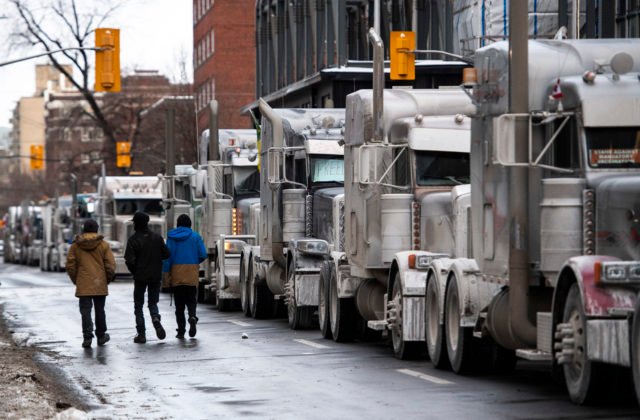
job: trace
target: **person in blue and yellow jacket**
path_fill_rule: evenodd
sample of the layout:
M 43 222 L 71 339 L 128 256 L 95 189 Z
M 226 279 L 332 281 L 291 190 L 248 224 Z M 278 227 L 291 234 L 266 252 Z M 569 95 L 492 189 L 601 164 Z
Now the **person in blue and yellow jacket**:
M 198 319 L 196 315 L 197 295 L 197 290 L 199 282 L 199 264 L 207 258 L 206 250 L 201 236 L 191 229 L 191 220 L 188 215 L 183 214 L 177 218 L 177 227 L 168 232 L 166 243 L 171 255 L 164 263 L 164 272 L 168 273 L 175 300 L 176 308 L 175 312 L 177 325 L 178 325 L 176 338 L 183 339 L 185 334 L 186 324 L 184 311 L 186 306 L 188 312 L 189 336 L 193 338 L 196 334 L 196 326 Z

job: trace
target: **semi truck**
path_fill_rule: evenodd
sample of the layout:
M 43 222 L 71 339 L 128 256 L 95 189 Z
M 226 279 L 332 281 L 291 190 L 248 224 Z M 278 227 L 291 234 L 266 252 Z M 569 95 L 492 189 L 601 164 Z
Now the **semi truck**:
M 175 165 L 175 175 L 163 177 L 163 198 L 168 223 L 174 225 L 180 214 L 188 214 L 194 222 L 194 229 L 198 231 L 202 237 L 209 256 L 202 266 L 198 297 L 201 302 L 215 302 L 219 310 L 225 311 L 236 307 L 240 300 L 239 277 L 240 251 L 245 244 L 252 241 L 252 236 L 246 236 L 246 210 L 254 203 L 258 201 L 259 185 L 257 131 L 250 129 L 219 129 L 216 136 L 210 138 L 207 130 L 201 138 L 201 163 L 196 167 L 189 165 Z M 209 142 L 218 149 L 219 160 L 209 160 L 208 154 Z
M 262 116 L 260 158 L 260 202 L 242 210 L 243 217 L 249 217 L 248 234 L 258 236 L 258 244 L 244 247 L 240 262 L 241 304 L 246 315 L 258 318 L 268 317 L 285 309 L 292 329 L 310 328 L 314 325 L 319 296 L 319 277 L 322 264 L 338 241 L 335 236 L 338 232 L 325 223 L 338 215 L 340 209 L 331 205 L 343 192 L 344 171 L 343 148 L 344 109 L 273 109 L 264 100 L 260 100 L 260 109 Z
M 135 212 L 140 211 L 150 216 L 149 229 L 162 236 L 166 237 L 166 226 L 163 213 L 162 200 L 161 181 L 158 177 L 138 176 L 104 176 L 99 179 L 96 216 L 102 233 L 113 251 L 116 263 L 116 275 L 130 275 L 124 260 L 124 254 L 128 238 L 134 233 L 132 218 Z
M 439 225 L 452 223 L 441 215 L 453 196 L 463 201 L 468 194 L 468 187 L 457 187 L 469 183 L 470 119 L 463 115 L 471 100 L 460 89 L 384 90 L 381 59 L 374 60 L 374 90 L 359 90 L 347 96 L 347 121 L 345 133 L 345 167 L 354 169 L 345 172 L 344 217 L 336 227 L 344 230 L 344 248 L 333 252 L 321 273 L 319 317 L 322 336 L 339 341 L 356 339 L 360 318 L 371 330 L 388 330 L 392 339 L 394 354 L 400 358 L 410 358 L 424 352 L 425 333 L 424 329 L 426 277 L 416 269 L 416 265 L 447 254 L 426 252 L 427 239 Z M 371 30 L 370 36 L 375 52 L 382 49 L 382 40 Z M 423 201 L 430 196 L 438 197 L 433 207 L 424 206 Z M 449 234 L 438 239 L 451 241 Z
M 637 279 L 640 272 L 640 253 L 637 239 L 640 178 L 639 156 L 640 136 L 640 43 L 637 39 L 615 40 L 530 40 L 514 31 L 512 42 L 498 42 L 475 52 L 475 74 L 463 86 L 474 102 L 467 112 L 471 119 L 471 201 L 450 209 L 448 215 L 470 214 L 470 229 L 457 229 L 456 244 L 470 244 L 468 254 L 432 260 L 422 268 L 427 274 L 427 339 L 430 351 L 443 353 L 455 372 L 462 373 L 476 369 L 486 362 L 481 356 L 498 357 L 497 363 L 511 364 L 515 357 L 548 361 L 565 382 L 571 400 L 581 405 L 603 397 L 632 366 L 638 389 L 638 333 L 632 319 L 638 319 Z M 488 342 L 496 344 L 498 352 L 484 351 Z M 430 288 L 445 299 L 429 299 Z M 444 247 L 434 244 L 430 250 L 438 252 Z M 527 22 L 523 19 L 512 28 Z
M 41 249 L 40 266 L 42 271 L 63 271 L 66 264 L 66 258 L 70 245 L 77 234 L 81 233 L 82 226 L 85 220 L 92 218 L 95 211 L 96 194 L 90 193 L 76 194 L 77 199 L 75 203 L 71 195 L 61 196 L 51 200 L 43 206 L 43 241 Z

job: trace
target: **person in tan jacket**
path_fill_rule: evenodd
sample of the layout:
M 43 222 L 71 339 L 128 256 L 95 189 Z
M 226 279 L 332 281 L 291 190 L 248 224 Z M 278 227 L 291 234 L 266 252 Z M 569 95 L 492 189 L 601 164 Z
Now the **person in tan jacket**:
M 90 219 L 83 224 L 83 233 L 77 236 L 69 249 L 66 264 L 66 271 L 71 280 L 76 286 L 75 296 L 79 298 L 79 306 L 82 319 L 83 342 L 81 347 L 86 348 L 91 347 L 93 336 L 93 323 L 91 314 L 92 306 L 95 306 L 95 317 L 96 325 L 95 332 L 99 347 L 109 341 L 110 336 L 106 333 L 107 329 L 105 311 L 105 303 L 108 292 L 108 283 L 112 281 L 115 276 L 115 259 L 108 243 L 103 240 L 103 236 L 98 234 L 98 225 L 96 221 Z

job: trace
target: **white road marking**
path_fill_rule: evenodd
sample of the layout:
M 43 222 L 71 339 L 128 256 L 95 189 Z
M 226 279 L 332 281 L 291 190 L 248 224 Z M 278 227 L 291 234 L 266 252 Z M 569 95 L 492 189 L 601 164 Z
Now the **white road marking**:
M 447 385 L 454 384 L 453 382 L 436 377 L 408 369 L 399 369 L 396 371 L 410 376 L 411 376 L 431 382 L 436 384 L 443 385 Z
M 315 342 L 303 339 L 294 339 L 293 341 L 299 342 L 299 343 L 307 345 L 311 347 L 317 348 L 320 349 L 327 349 L 331 347 L 322 344 L 316 343 Z
M 241 321 L 233 320 L 229 320 L 227 321 L 236 325 L 244 327 L 248 327 L 252 325 L 252 324 Z

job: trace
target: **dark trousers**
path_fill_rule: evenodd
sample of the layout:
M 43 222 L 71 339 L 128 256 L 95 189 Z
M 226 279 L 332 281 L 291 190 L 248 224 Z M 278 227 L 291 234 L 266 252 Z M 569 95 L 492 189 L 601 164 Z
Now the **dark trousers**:
M 143 311 L 145 293 L 148 289 L 148 307 L 150 315 L 152 319 L 156 318 L 160 319 L 160 316 L 158 306 L 161 283 L 159 282 L 154 282 L 134 281 L 134 290 L 133 294 L 134 300 L 134 310 L 136 321 L 136 328 L 139 333 L 145 333 L 145 321 Z
M 189 318 L 196 316 L 197 294 L 197 286 L 190 286 L 182 285 L 173 287 L 173 291 L 176 309 L 175 311 L 177 326 L 178 324 L 178 332 L 184 333 L 186 328 L 185 307 L 187 308 Z
M 93 324 L 91 311 L 93 306 L 95 308 L 95 322 L 96 326 L 95 333 L 98 338 L 103 337 L 107 330 L 105 311 L 105 306 L 106 296 L 83 296 L 79 298 L 79 305 L 82 321 L 83 338 L 92 338 L 94 325 Z

